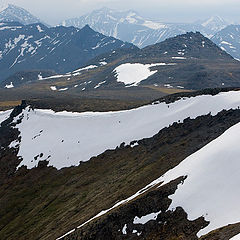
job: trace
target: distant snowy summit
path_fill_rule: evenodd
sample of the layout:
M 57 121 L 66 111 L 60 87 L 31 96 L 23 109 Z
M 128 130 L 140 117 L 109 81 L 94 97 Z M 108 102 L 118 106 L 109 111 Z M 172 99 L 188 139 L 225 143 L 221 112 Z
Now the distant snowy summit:
M 125 11 L 121 11 L 110 9 L 105 7 L 98 10 L 94 10 L 92 13 L 79 17 L 66 20 L 62 22 L 62 25 L 80 27 L 80 28 L 85 25 L 86 25 L 85 22 L 91 26 L 92 25 L 93 26 L 101 22 L 102 23 L 107 24 L 108 27 L 112 25 L 114 23 L 130 24 L 134 24 L 152 29 L 156 30 L 159 29 L 164 28 L 167 26 L 166 25 L 162 23 L 157 21 L 153 21 L 145 19 L 139 15 L 136 11 L 131 10 Z M 113 31 L 113 35 L 118 33 Z M 105 29 L 101 29 L 105 31 L 107 28 L 104 30 Z M 116 34 L 115 37 L 117 36 Z
M 145 18 L 141 16 L 136 12 L 132 10 L 126 11 L 120 11 L 107 8 L 101 8 L 83 16 L 66 20 L 61 23 L 64 26 L 74 26 L 80 28 L 88 24 L 95 30 L 103 34 L 108 36 L 112 36 L 121 40 L 130 42 L 134 44 L 139 47 L 143 47 L 163 41 L 168 38 L 172 37 L 192 31 L 198 31 L 210 38 L 217 32 L 221 30 L 226 27 L 229 23 L 218 16 L 214 16 L 208 19 L 202 21 L 198 21 L 194 23 L 165 23 L 160 21 L 152 20 Z
M 214 16 L 205 20 L 200 22 L 202 26 L 207 28 L 216 33 L 216 32 L 220 31 L 224 28 L 230 24 L 230 23 L 219 16 L 215 15 L 217 16 Z
M 87 25 L 81 29 L 70 27 L 64 27 L 62 26 L 49 28 L 40 23 L 25 25 L 15 22 L 0 22 L 0 66 L 1 72 L 0 81 L 19 71 L 30 70 L 43 70 L 49 69 L 59 73 L 63 73 L 71 71 L 83 66 L 89 61 L 99 55 L 121 48 L 126 48 L 135 49 L 136 47 L 129 43 L 124 42 L 114 38 L 103 35 L 93 30 Z
M 36 17 L 26 10 L 22 8 L 12 4 L 5 4 L 1 6 L 0 7 L 0 22 L 19 22 L 25 25 L 30 24 L 32 24 L 42 22 L 39 18 Z
M 212 39 L 212 41 L 216 43 L 217 45 L 221 47 L 222 50 L 226 51 L 230 54 L 236 59 L 239 60 L 240 58 L 240 40 L 239 42 L 240 36 L 240 25 L 229 25 L 216 34 Z

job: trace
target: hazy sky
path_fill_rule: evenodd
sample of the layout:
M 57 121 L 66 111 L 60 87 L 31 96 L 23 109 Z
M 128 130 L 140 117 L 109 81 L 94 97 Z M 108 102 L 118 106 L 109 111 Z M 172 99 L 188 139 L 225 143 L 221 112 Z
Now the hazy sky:
M 137 11 L 140 15 L 154 19 L 171 22 L 190 22 L 199 19 L 203 19 L 213 15 L 218 15 L 231 21 L 240 23 L 240 0 L 0 0 L 0 2 L 8 2 L 25 8 L 44 21 L 52 25 L 57 24 L 63 20 L 69 18 L 80 16 L 99 8 L 103 7 L 107 7 L 115 9 L 124 10 L 132 9 Z

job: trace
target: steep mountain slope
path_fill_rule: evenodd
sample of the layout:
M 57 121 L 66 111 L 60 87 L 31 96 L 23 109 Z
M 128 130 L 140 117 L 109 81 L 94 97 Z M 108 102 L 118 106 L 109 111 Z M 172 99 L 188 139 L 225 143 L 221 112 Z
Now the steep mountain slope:
M 239 74 L 239 63 L 233 59 L 233 58 L 207 38 L 197 32 L 198 33 L 189 33 L 165 40 L 164 42 L 149 46 L 139 51 L 137 51 L 123 60 L 119 61 L 119 64 L 113 70 L 114 76 L 117 77 L 117 81 L 122 82 L 128 87 L 135 84 L 140 86 L 147 85 L 174 88 L 199 89 L 208 87 L 235 86 L 239 86 L 238 78 Z M 139 72 L 145 73 L 147 74 L 140 78 L 133 72 L 136 72 L 136 66 Z M 131 76 L 130 82 L 126 77 L 126 82 L 124 79 L 126 74 Z M 106 57 L 106 61 L 108 62 L 108 57 Z
M 29 168 L 37 167 L 39 161 L 48 160 L 51 165 L 59 169 L 63 167 L 69 167 L 89 160 L 91 157 L 96 156 L 108 149 L 114 149 L 124 141 L 127 145 L 132 141 L 153 136 L 161 129 L 177 121 L 182 121 L 188 117 L 195 118 L 200 115 L 204 115 L 210 112 L 214 115 L 223 109 L 237 108 L 240 101 L 240 97 L 239 92 L 231 92 L 213 96 L 202 96 L 194 98 L 194 102 L 190 99 L 179 101 L 175 104 L 169 104 L 162 103 L 120 113 L 89 113 L 82 114 L 56 113 L 49 111 L 38 110 L 32 111 L 26 108 L 21 119 L 21 124 L 16 125 L 20 132 L 21 140 L 11 144 L 11 147 L 19 147 L 19 157 L 24 158 L 20 166 L 25 165 Z M 65 126 L 64 130 L 59 132 L 63 123 Z M 98 132 L 93 141 L 92 139 L 96 132 Z M 204 106 L 207 101 L 209 106 Z M 51 128 L 54 123 L 55 128 Z M 48 145 L 51 140 L 52 145 Z
M 30 24 L 38 23 L 42 22 L 41 20 L 34 16 L 29 12 L 22 8 L 12 4 L 7 4 L 0 7 L 0 22 L 18 22 L 25 25 Z
M 177 57 L 182 57 L 187 59 L 190 58 L 194 59 L 223 60 L 227 61 L 228 60 L 232 60 L 232 57 L 224 51 L 223 51 L 210 40 L 202 35 L 201 33 L 197 32 L 195 33 L 190 33 L 182 35 L 172 38 L 166 40 L 160 43 L 146 47 L 141 52 L 141 57 L 150 56 L 150 57 L 161 56 L 171 57 L 177 59 Z
M 8 120 L 0 124 L 0 173 L 1 178 L 0 193 L 0 216 L 0 237 L 4 239 L 55 239 L 67 232 L 61 239 L 136 239 L 140 237 L 146 239 L 161 239 L 166 240 L 175 239 L 198 240 L 197 233 L 204 233 L 233 222 L 239 211 L 233 211 L 239 207 L 233 200 L 238 199 L 235 185 L 238 180 L 236 154 L 232 155 L 232 164 L 225 164 L 229 157 L 223 158 L 230 148 L 229 143 L 234 141 L 233 146 L 238 141 L 235 126 L 239 127 L 240 117 L 239 107 L 240 103 L 239 92 L 217 89 L 185 95 L 170 96 L 143 107 L 136 109 L 111 113 L 55 113 L 28 108 L 25 102 L 14 110 Z M 118 143 L 110 150 L 79 164 L 81 153 L 76 155 L 77 161 L 73 162 L 69 155 L 60 154 L 55 162 L 51 156 L 45 160 L 42 155 L 52 155 L 64 148 L 68 152 L 82 149 L 89 143 L 98 145 L 107 142 L 105 130 L 101 139 L 96 138 L 96 133 L 101 134 L 101 129 L 105 129 L 107 124 L 111 128 L 115 126 L 118 132 L 107 137 L 113 139 L 121 135 L 127 137 L 117 139 Z M 28 156 L 16 157 L 22 152 L 24 143 L 28 143 L 28 151 L 38 148 L 39 155 L 31 160 L 38 163 L 36 168 L 31 162 L 25 162 L 30 169 L 20 165 Z M 229 233 L 223 229 L 216 230 L 214 234 L 221 233 L 219 240 L 229 239 L 240 232 L 239 223 Z M 100 118 L 103 124 L 95 124 L 97 130 L 88 130 L 85 136 L 83 129 L 78 129 Z M 123 131 L 128 120 L 131 113 L 132 138 L 128 139 L 129 131 Z M 220 187 L 226 191 L 218 191 L 219 187 L 214 186 L 213 177 L 218 177 L 225 183 Z M 52 166 L 61 161 L 69 166 L 58 170 L 52 167 L 47 167 L 49 161 Z M 187 201 L 189 195 L 184 193 L 189 185 L 193 187 L 192 201 Z M 209 192 L 202 202 L 194 201 L 196 194 L 203 194 Z M 46 149 L 45 142 L 53 139 L 62 143 L 51 144 L 52 149 Z M 217 213 L 223 213 L 220 218 L 214 218 L 215 206 L 219 207 Z M 78 137 L 71 142 L 70 136 L 78 131 Z M 190 221 L 192 207 L 198 211 Z M 221 146 L 221 159 L 214 153 Z M 182 191 L 184 194 L 183 201 L 177 201 Z M 102 150 L 109 149 L 110 145 L 106 144 Z M 226 144 L 226 137 L 230 137 L 231 141 Z M 213 199 L 218 196 L 218 206 Z M 237 206 L 227 211 L 227 206 Z M 75 149 L 75 140 L 80 142 Z M 233 152 L 239 154 L 236 146 Z M 57 122 L 57 132 L 53 129 Z M 6 112 L 1 120 L 10 113 Z M 64 133 L 67 127 L 69 135 Z M 50 127 L 53 132 L 47 133 Z M 89 136 L 88 143 L 84 139 Z M 205 240 L 215 239 L 206 237 Z M 199 208 L 193 204 L 199 204 Z
M 221 47 L 224 50 L 233 56 L 234 58 L 239 59 L 240 59 L 240 25 L 230 25 L 225 28 L 212 37 L 212 39 L 211 40 Z
M 0 28 L 1 33 L 0 52 L 0 60 L 1 80 L 18 71 L 26 70 L 47 69 L 60 73 L 74 70 L 85 64 L 86 62 L 100 54 L 119 48 L 135 48 L 132 44 L 126 43 L 111 37 L 107 37 L 92 30 L 89 26 L 79 29 L 72 27 L 59 27 L 49 28 L 42 24 L 22 25 L 18 23 L 1 23 Z
M 141 48 L 151 44 L 154 44 L 163 41 L 168 38 L 188 32 L 193 31 L 199 31 L 206 36 L 211 37 L 218 31 L 225 27 L 227 23 L 219 17 L 212 17 L 204 21 L 200 21 L 195 23 L 165 23 L 158 21 L 154 21 L 141 17 L 137 12 L 133 11 L 119 11 L 106 8 L 101 8 L 103 9 L 96 10 L 91 13 L 78 18 L 69 19 L 62 22 L 62 26 L 69 26 L 82 27 L 87 24 L 88 24 L 95 30 L 104 34 L 108 36 L 112 36 L 121 40 L 130 42 Z
M 88 239 L 84 237 L 84 231 L 91 231 L 95 234 L 91 236 L 85 233 L 91 239 L 98 238 L 103 239 L 101 233 L 108 230 L 112 236 L 117 236 L 116 239 L 120 239 L 120 236 L 126 236 L 126 239 L 136 239 L 140 236 L 146 239 L 159 239 L 159 235 L 163 239 L 172 239 L 164 235 L 164 231 L 168 231 L 168 227 L 161 231 L 162 224 L 169 225 L 169 215 L 178 213 L 182 207 L 185 210 L 189 220 L 197 225 L 197 221 L 201 222 L 201 216 L 205 217 L 206 225 L 202 222 L 197 232 L 197 236 L 199 237 L 213 230 L 223 228 L 229 224 L 239 224 L 239 215 L 236 210 L 239 208 L 237 200 L 240 193 L 236 190 L 239 179 L 239 164 L 238 159 L 239 151 L 237 144 L 239 137 L 237 133 L 239 129 L 239 123 L 229 129 L 216 139 L 207 145 L 188 157 L 177 166 L 166 173 L 129 198 L 118 203 L 113 207 L 100 213 L 97 218 L 111 211 L 110 215 L 97 221 L 89 227 L 84 226 L 95 219 L 94 218 L 77 228 L 73 234 L 71 232 L 59 239 L 71 239 L 72 236 L 75 239 Z M 164 188 L 169 189 L 172 184 L 177 182 L 177 188 L 170 193 L 168 197 L 170 201 L 166 208 L 163 205 Z M 135 204 L 135 213 L 138 210 L 142 211 L 141 205 L 148 204 L 150 208 L 154 205 L 154 209 L 144 213 L 138 213 L 134 216 L 132 213 Z M 148 198 L 158 199 L 158 203 L 149 201 L 146 196 L 142 197 L 142 202 L 138 199 L 148 190 L 153 188 L 153 193 L 148 194 Z M 191 230 L 188 235 L 180 239 L 199 239 L 195 236 L 191 236 Z M 111 225 L 109 221 L 115 214 L 114 223 Z M 156 188 L 161 190 L 158 196 L 153 195 L 157 192 Z M 229 239 L 229 236 L 223 236 L 217 239 Z M 237 232 L 232 232 L 230 236 L 234 236 Z M 129 201 L 136 199 L 133 204 Z M 121 209 L 112 210 L 120 206 Z M 179 231 L 176 226 L 174 231 Z M 229 157 L 232 161 L 229 165 Z M 114 230 L 114 224 L 118 224 Z M 115 231 L 120 228 L 119 233 Z M 158 228 L 158 236 L 156 233 Z M 173 230 L 168 234 L 172 234 Z M 232 150 L 229 156 L 230 149 Z

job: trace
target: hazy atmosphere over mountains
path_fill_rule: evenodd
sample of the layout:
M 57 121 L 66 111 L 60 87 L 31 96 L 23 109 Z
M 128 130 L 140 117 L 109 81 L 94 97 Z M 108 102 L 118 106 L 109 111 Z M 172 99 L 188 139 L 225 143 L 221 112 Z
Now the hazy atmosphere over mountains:
M 1 0 L 2 4 L 7 3 L 15 4 L 24 8 L 30 11 L 39 18 L 52 25 L 55 25 L 66 19 L 80 16 L 88 13 L 95 9 L 95 10 L 100 8 L 105 7 L 121 10 L 126 10 L 133 9 L 146 18 L 155 19 L 166 22 L 192 22 L 201 19 L 206 19 L 210 16 L 217 15 L 227 19 L 231 22 L 240 23 L 239 11 L 240 2 L 236 0 L 210 0 L 195 1 L 187 0 L 171 0 L 167 1 L 163 0 L 133 0 L 129 1 L 125 0 L 75 0 L 61 1 L 53 0 L 49 1 L 45 0 L 38 0 L 34 1 L 28 0 Z

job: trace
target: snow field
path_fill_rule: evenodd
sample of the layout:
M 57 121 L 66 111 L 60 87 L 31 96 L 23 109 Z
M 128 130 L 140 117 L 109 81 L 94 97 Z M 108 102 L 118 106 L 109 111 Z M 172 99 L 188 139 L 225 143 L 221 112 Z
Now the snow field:
M 126 85 L 136 86 L 142 81 L 153 75 L 157 72 L 157 70 L 153 71 L 150 70 L 151 67 L 159 66 L 174 65 L 176 64 L 157 63 L 153 64 L 149 64 L 131 63 L 125 63 L 127 64 L 123 64 L 114 69 L 114 73 L 115 71 L 117 75 L 117 82 L 121 82 L 125 84 Z
M 132 141 L 150 137 L 158 133 L 162 128 L 167 127 L 174 122 L 181 121 L 188 117 L 195 118 L 198 116 L 210 113 L 214 115 L 224 109 L 238 108 L 240 104 L 240 93 L 234 92 L 221 93 L 215 96 L 208 95 L 191 98 L 182 99 L 174 103 L 170 104 L 163 103 L 144 106 L 136 109 L 125 111 L 96 113 L 98 112 L 76 113 L 72 113 L 66 112 L 56 113 L 50 110 L 38 110 L 32 111 L 25 110 L 22 122 L 16 126 L 21 133 L 21 141 L 18 156 L 24 158 L 19 166 L 26 165 L 29 169 L 37 166 L 39 160 L 43 160 L 48 159 L 51 165 L 59 169 L 61 168 L 79 165 L 79 161 L 88 161 L 91 157 L 99 155 L 108 149 L 114 149 L 124 141 L 127 145 Z M 35 160 L 34 156 L 43 155 Z

